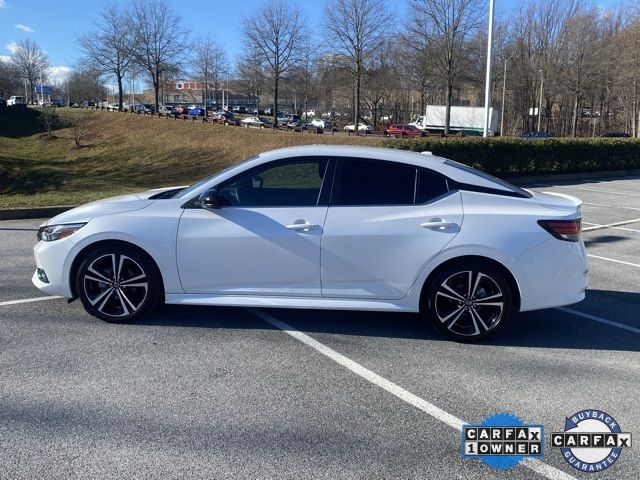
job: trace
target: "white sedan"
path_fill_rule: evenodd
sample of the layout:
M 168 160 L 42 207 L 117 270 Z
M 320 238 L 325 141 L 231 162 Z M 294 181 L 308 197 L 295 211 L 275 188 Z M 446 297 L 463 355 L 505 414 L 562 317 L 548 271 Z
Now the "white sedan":
M 271 126 L 272 124 L 267 118 L 261 117 L 253 116 L 255 117 L 247 117 L 239 122 L 247 128 L 252 126 L 262 128 Z
M 487 336 L 507 321 L 512 312 L 549 308 L 582 301 L 587 283 L 587 262 L 581 235 L 581 201 L 570 196 L 526 191 L 448 159 L 397 150 L 346 146 L 305 146 L 266 152 L 186 188 L 178 187 L 122 196 L 91 203 L 66 212 L 41 225 L 34 250 L 37 268 L 32 282 L 45 293 L 80 300 L 90 314 L 110 322 L 128 322 L 148 314 L 162 302 L 171 304 L 371 310 L 421 313 L 441 332 L 459 341 L 472 341 Z
M 361 132 L 365 132 L 369 133 L 373 132 L 373 128 L 370 125 L 366 124 L 358 124 L 358 131 Z M 347 125 L 343 128 L 344 130 L 353 132 L 355 129 L 354 124 L 350 124 L 352 125 Z

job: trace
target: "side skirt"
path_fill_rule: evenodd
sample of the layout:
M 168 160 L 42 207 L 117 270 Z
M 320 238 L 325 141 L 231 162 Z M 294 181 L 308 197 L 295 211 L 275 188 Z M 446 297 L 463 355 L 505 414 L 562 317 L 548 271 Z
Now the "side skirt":
M 397 303 L 387 300 L 348 299 L 305 297 L 252 297 L 236 295 L 183 294 L 165 294 L 165 303 L 170 304 L 251 307 L 299 308 L 320 309 L 353 310 L 411 312 L 418 312 L 418 306 L 411 307 L 399 301 Z

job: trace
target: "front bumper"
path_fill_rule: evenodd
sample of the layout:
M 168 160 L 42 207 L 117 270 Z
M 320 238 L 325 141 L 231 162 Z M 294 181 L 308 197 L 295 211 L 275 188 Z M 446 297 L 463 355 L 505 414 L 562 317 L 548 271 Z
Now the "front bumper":
M 48 242 L 39 241 L 34 247 L 34 254 L 36 265 L 36 270 L 32 278 L 32 283 L 43 292 L 49 295 L 55 295 L 70 298 L 73 296 L 69 280 L 70 267 L 69 254 L 74 247 L 74 243 L 65 237 L 65 239 Z M 49 282 L 43 282 L 38 275 L 38 269 L 43 270 Z

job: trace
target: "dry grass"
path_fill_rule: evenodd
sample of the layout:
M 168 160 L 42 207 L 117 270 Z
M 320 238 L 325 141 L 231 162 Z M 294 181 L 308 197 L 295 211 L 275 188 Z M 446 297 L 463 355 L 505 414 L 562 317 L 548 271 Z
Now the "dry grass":
M 0 125 L 0 207 L 76 204 L 117 194 L 165 186 L 187 184 L 257 153 L 281 147 L 308 144 L 379 144 L 379 139 L 279 132 L 197 123 L 130 115 L 115 112 L 81 111 L 88 119 L 89 136 L 82 142 L 86 147 L 76 148 L 71 132 L 65 128 L 55 131 L 56 140 L 43 141 L 37 131 L 39 127 L 19 122 L 36 122 L 32 115 L 14 118 L 10 134 L 3 131 Z M 80 112 L 61 108 L 59 112 L 62 121 Z

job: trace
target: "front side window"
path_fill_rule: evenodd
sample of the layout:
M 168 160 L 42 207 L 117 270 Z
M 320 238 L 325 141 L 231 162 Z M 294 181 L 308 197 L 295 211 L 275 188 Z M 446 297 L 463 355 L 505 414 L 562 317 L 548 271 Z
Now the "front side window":
M 309 158 L 305 159 L 288 160 L 274 164 L 264 165 L 243 173 L 225 182 L 217 188 L 220 197 L 222 206 L 255 207 L 274 207 L 313 206 L 318 205 L 328 163 L 327 158 Z
M 400 163 L 376 160 L 343 158 L 332 194 L 331 205 L 407 205 L 414 204 L 414 199 L 417 174 L 417 167 Z

